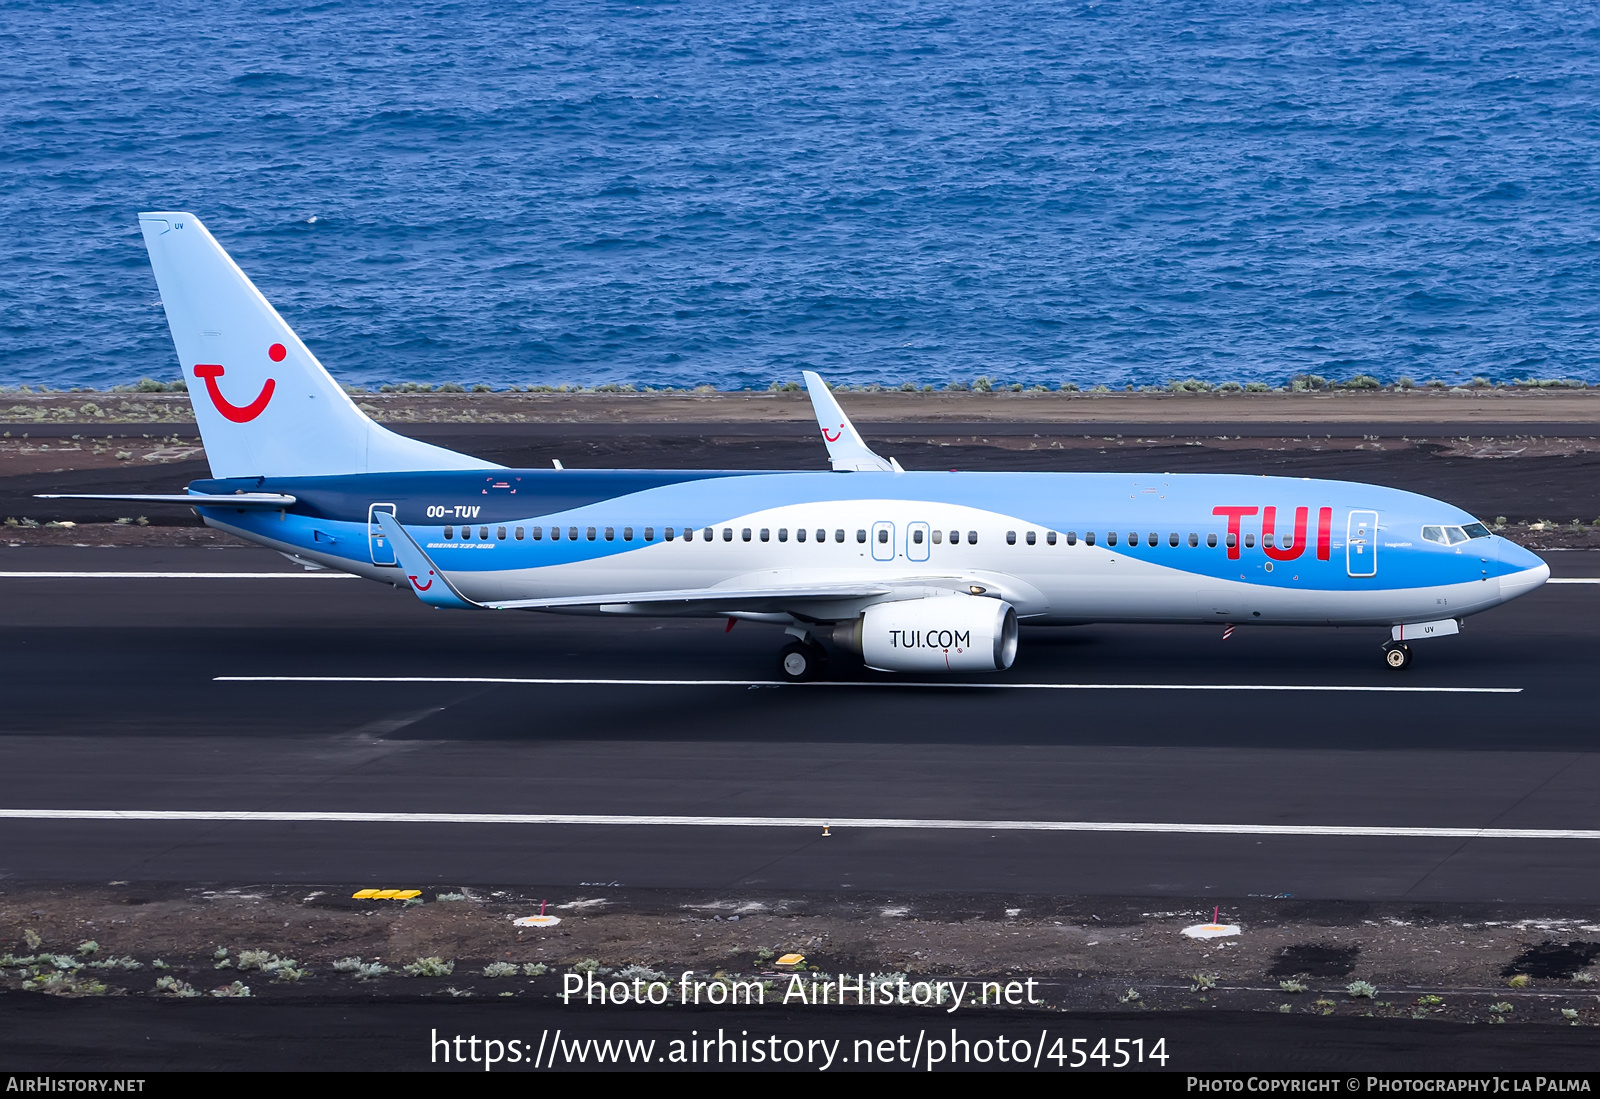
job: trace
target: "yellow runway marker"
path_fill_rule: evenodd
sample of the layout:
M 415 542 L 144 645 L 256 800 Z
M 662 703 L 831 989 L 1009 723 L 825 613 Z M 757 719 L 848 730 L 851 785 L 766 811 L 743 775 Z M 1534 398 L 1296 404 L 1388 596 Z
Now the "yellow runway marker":
M 369 888 L 360 890 L 352 894 L 352 899 L 387 899 L 406 900 L 420 896 L 421 891 L 416 889 L 405 890 L 393 889 L 375 889 Z
M 782 966 L 797 966 L 803 964 L 805 959 L 803 954 L 797 953 L 790 953 L 784 955 L 778 959 L 775 964 Z

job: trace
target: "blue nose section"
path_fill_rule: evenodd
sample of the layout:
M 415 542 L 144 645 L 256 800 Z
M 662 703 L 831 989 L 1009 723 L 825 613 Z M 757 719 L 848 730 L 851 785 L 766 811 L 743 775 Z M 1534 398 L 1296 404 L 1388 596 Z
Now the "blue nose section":
M 1547 567 L 1546 562 L 1534 553 L 1503 538 L 1495 538 L 1498 559 L 1508 572 L 1520 572 Z
M 1535 554 L 1502 538 L 1496 538 L 1498 559 L 1501 565 L 1499 581 L 1501 601 L 1509 601 L 1536 589 L 1544 584 L 1549 578 L 1550 570 L 1547 564 Z

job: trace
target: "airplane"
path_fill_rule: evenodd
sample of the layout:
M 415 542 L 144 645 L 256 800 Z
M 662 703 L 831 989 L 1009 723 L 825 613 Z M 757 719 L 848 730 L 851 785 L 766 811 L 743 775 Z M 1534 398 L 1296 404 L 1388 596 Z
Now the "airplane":
M 431 608 L 618 616 L 693 616 L 772 624 L 789 636 L 777 659 L 781 679 L 798 683 L 825 674 L 828 642 L 884 672 L 959 673 L 1003 671 L 1016 659 L 1019 625 L 1132 623 L 1382 627 L 1382 660 L 1396 671 L 1412 664 L 1411 642 L 1457 634 L 1465 618 L 1536 589 L 1550 576 L 1547 564 L 1456 507 L 1415 493 L 1344 481 L 1236 475 L 909 471 L 871 451 L 817 374 L 803 374 L 833 468 L 827 472 L 514 469 L 401 436 L 362 413 L 194 214 L 151 211 L 139 220 L 212 474 L 177 494 L 73 496 L 192 506 L 207 525 L 276 550 L 307 566 L 339 570 L 409 590 Z

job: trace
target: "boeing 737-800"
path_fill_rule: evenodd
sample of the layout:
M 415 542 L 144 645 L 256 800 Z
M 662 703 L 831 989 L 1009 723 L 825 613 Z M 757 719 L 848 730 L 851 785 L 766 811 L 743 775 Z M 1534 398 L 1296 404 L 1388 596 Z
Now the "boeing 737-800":
M 908 471 L 870 451 L 817 375 L 804 375 L 834 470 L 789 472 L 511 469 L 398 435 L 373 422 L 355 405 L 195 216 L 185 212 L 141 213 L 140 223 L 213 476 L 179 494 L 133 498 L 191 505 L 207 524 L 315 565 L 410 589 L 427 605 L 464 610 L 710 617 L 769 623 L 792 635 L 778 662 L 784 678 L 804 681 L 823 670 L 823 639 L 859 655 L 868 667 L 891 672 L 973 672 L 1008 668 L 1017 652 L 1018 626 L 1108 622 L 1382 627 L 1384 659 L 1392 669 L 1409 666 L 1412 640 L 1456 634 L 1462 619 L 1535 589 L 1550 575 L 1544 562 L 1451 505 L 1410 492 L 1351 482 L 1257 476 Z

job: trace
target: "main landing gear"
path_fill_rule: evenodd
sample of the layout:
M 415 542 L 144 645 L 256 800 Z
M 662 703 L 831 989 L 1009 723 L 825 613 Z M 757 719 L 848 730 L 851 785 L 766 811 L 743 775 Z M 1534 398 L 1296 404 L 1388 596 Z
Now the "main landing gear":
M 1403 670 L 1409 667 L 1412 661 L 1413 655 L 1411 648 L 1402 642 L 1391 640 L 1383 644 L 1384 661 L 1389 668 L 1396 670 Z
M 814 641 L 795 640 L 784 647 L 779 654 L 779 673 L 784 680 L 793 683 L 805 682 L 816 678 L 822 674 L 826 667 L 826 653 L 822 646 Z

